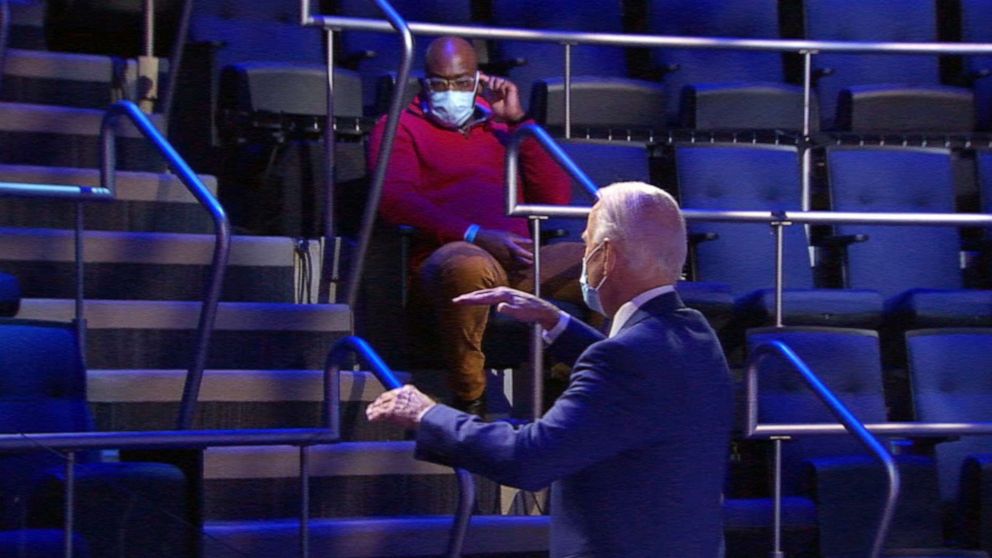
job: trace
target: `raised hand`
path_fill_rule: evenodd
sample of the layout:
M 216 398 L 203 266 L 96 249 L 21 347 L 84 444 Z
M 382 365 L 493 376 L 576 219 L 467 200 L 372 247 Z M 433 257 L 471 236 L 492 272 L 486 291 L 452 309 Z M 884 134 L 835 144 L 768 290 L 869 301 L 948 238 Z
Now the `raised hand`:
M 468 305 L 496 305 L 497 311 L 508 315 L 518 320 L 529 323 L 538 323 L 546 330 L 552 330 L 560 318 L 560 312 L 554 305 L 531 294 L 507 287 L 497 287 L 490 289 L 484 289 L 461 295 L 453 299 L 453 303 Z
M 525 112 L 520 101 L 517 86 L 512 82 L 505 78 L 479 73 L 479 80 L 488 87 L 488 91 L 483 90 L 483 95 L 490 103 L 494 116 L 498 119 L 511 123 L 517 123 L 525 118 Z

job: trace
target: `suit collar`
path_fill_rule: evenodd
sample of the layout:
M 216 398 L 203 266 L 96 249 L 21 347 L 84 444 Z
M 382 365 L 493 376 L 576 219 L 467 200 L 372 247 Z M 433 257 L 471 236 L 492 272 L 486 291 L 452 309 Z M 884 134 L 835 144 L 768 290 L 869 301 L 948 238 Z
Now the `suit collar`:
M 653 315 L 665 314 L 674 312 L 685 307 L 683 302 L 677 292 L 673 291 L 657 296 L 645 302 L 626 322 L 620 329 L 618 333 L 623 331 L 631 327 Z

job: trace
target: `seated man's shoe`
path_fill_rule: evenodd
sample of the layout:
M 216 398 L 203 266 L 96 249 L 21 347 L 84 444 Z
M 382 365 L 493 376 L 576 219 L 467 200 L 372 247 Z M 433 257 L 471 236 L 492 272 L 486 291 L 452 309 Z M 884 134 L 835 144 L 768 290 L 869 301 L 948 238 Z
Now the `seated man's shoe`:
M 453 407 L 458 410 L 467 413 L 472 414 L 484 419 L 486 414 L 486 405 L 484 397 L 482 397 L 468 401 L 455 398 L 452 404 Z

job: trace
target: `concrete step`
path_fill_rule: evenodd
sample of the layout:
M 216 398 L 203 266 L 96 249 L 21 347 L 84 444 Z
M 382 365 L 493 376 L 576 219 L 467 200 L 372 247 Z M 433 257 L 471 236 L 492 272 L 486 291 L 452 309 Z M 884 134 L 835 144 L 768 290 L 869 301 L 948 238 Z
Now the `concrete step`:
M 135 59 L 123 59 L 104 56 L 12 48 L 7 51 L 3 72 L 3 88 L 0 92 L 0 100 L 7 102 L 33 103 L 88 108 L 104 108 L 115 100 L 121 98 L 136 99 L 137 64 Z
M 457 482 L 453 469 L 414 459 L 414 442 L 394 441 L 350 442 L 312 447 L 309 451 L 310 483 L 310 510 L 313 517 L 346 517 L 451 514 L 457 503 Z M 203 478 L 204 488 L 204 512 L 206 520 L 235 520 L 293 518 L 299 515 L 299 448 L 291 446 L 210 448 L 204 452 Z M 491 481 L 476 476 L 478 510 L 482 513 L 498 513 L 498 486 Z
M 175 175 L 167 173 L 154 173 L 119 171 L 116 176 L 117 201 L 112 203 L 92 203 L 85 206 L 85 225 L 88 230 L 121 230 L 163 232 L 207 233 L 214 231 L 212 219 Z M 75 203 L 66 201 L 8 198 L 0 197 L 0 226 L 16 226 L 70 228 L 75 226 Z M 36 184 L 100 186 L 101 181 L 98 169 L 25 165 L 0 165 L 0 181 Z M 200 175 L 202 183 L 216 195 L 218 182 L 214 176 Z
M 23 103 L 0 102 L 0 163 L 70 167 L 99 167 L 101 143 L 99 136 L 104 110 Z M 160 171 L 165 170 L 165 162 L 151 145 L 126 118 L 121 120 L 117 133 L 117 169 L 129 170 Z M 165 130 L 165 124 L 160 115 L 152 115 L 151 119 L 159 130 Z
M 322 426 L 323 370 L 206 370 L 203 377 L 194 428 L 201 429 L 314 428 Z M 167 430 L 175 427 L 187 370 L 89 370 L 87 387 L 90 406 L 94 413 L 97 429 L 106 431 Z M 385 390 L 372 373 L 364 371 L 341 370 L 340 379 L 341 392 L 340 409 L 342 439 L 350 441 L 403 440 L 404 432 L 380 423 L 370 424 L 365 417 L 365 407 Z
M 310 552 L 313 558 L 370 558 L 401 557 L 405 558 L 436 557 L 444 554 L 451 525 L 451 516 L 364 518 L 330 520 L 320 519 L 311 521 Z M 466 557 L 481 556 L 513 558 L 534 558 L 547 556 L 550 520 L 547 516 L 490 516 L 472 517 L 464 547 Z M 239 521 L 209 522 L 205 527 L 205 558 L 260 558 L 290 554 L 298 548 L 299 525 L 296 520 L 279 521 Z
M 207 367 L 214 369 L 321 369 L 333 343 L 352 332 L 352 313 L 346 305 L 224 302 L 219 305 Z M 201 303 L 189 301 L 144 301 L 90 300 L 84 303 L 88 329 L 86 353 L 88 367 L 95 369 L 185 369 L 191 362 Z M 18 318 L 63 321 L 73 320 L 75 302 L 65 299 L 27 299 L 22 300 Z
M 161 300 L 201 300 L 210 272 L 215 240 L 213 235 L 93 231 L 84 233 L 84 288 L 87 299 Z M 294 302 L 297 279 L 304 281 L 303 266 L 317 259 L 316 242 L 304 247 L 288 237 L 233 237 L 221 299 L 231 301 Z M 0 228 L 0 257 L 5 271 L 19 277 L 25 297 L 46 298 L 73 297 L 75 292 L 75 233 L 62 229 Z

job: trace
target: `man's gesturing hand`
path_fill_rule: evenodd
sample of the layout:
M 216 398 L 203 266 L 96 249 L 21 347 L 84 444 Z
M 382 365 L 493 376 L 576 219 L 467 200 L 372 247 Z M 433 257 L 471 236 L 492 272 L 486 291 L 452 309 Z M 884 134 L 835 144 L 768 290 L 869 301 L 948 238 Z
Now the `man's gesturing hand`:
M 380 421 L 389 423 L 408 429 L 417 427 L 421 416 L 429 409 L 436 405 L 434 401 L 411 385 L 406 385 L 400 388 L 383 393 L 372 403 L 366 409 L 367 418 L 373 422 Z
M 552 330 L 560 318 L 560 312 L 554 305 L 528 293 L 506 287 L 497 287 L 490 289 L 484 289 L 461 295 L 452 300 L 456 304 L 479 305 L 497 305 L 497 311 L 508 315 L 520 321 L 531 323 L 538 323 L 546 330 Z
M 526 115 L 521 104 L 517 87 L 514 83 L 505 78 L 479 73 L 479 80 L 487 86 L 489 91 L 484 93 L 484 97 L 490 102 L 494 117 L 510 123 L 517 123 L 524 119 Z
M 488 252 L 508 269 L 515 269 L 531 265 L 533 261 L 533 242 L 529 239 L 510 232 L 494 229 L 480 229 L 475 236 L 474 243 Z

